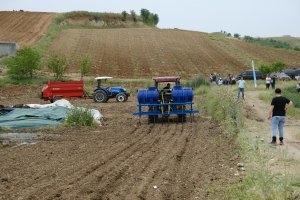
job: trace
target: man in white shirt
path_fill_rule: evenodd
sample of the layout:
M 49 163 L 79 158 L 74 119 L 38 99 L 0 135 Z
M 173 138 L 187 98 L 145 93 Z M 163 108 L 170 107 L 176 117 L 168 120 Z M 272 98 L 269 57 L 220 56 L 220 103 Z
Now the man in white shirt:
M 244 100 L 244 93 L 245 83 L 245 79 L 244 81 L 242 76 L 238 82 L 238 100 L 240 96 L 240 92 L 242 92 L 242 97 Z

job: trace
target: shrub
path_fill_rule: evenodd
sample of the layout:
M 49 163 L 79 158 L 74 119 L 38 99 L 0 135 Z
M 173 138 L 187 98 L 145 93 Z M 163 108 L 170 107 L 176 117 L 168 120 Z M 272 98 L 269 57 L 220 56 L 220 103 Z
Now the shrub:
M 65 122 L 66 125 L 72 127 L 91 127 L 95 126 L 95 124 L 93 116 L 89 110 L 84 108 L 82 108 L 78 107 L 80 108 L 75 108 L 70 111 L 67 115 Z
M 81 57 L 80 56 L 79 61 L 80 69 L 81 79 L 83 79 L 83 76 L 87 75 L 90 71 L 92 67 L 92 60 L 90 56 L 86 55 Z
M 235 96 L 230 89 L 222 87 L 223 88 L 216 88 L 213 90 L 208 91 L 207 100 L 205 103 L 205 106 L 209 115 L 215 120 L 219 123 L 224 125 L 227 131 L 232 135 L 237 135 L 240 130 L 243 126 L 244 122 L 244 118 L 243 114 L 242 105 L 236 100 Z
M 240 38 L 240 34 L 236 33 L 234 34 L 234 38 L 240 39 L 238 38 Z
M 275 62 L 269 65 L 260 65 L 262 66 L 258 69 L 265 75 L 273 72 L 280 72 L 284 69 L 285 65 L 284 63 L 280 62 Z
M 137 16 L 135 11 L 133 10 L 130 11 L 131 15 L 131 16 L 134 22 L 137 22 Z
M 56 80 L 62 80 L 63 76 L 66 72 L 68 68 L 68 62 L 65 56 L 59 56 L 55 54 L 51 54 L 51 55 L 48 61 L 47 66 L 50 71 L 54 73 L 54 76 Z
M 187 82 L 186 82 L 185 86 L 188 87 L 197 88 L 201 86 L 202 85 L 209 85 L 209 80 L 208 82 L 202 74 L 199 74 L 196 78 Z
M 126 21 L 127 20 L 127 16 L 129 14 L 125 11 L 123 11 L 122 14 L 122 21 Z
M 32 78 L 35 72 L 36 71 L 41 69 L 42 68 L 41 61 L 41 56 L 39 52 L 36 49 L 28 47 L 24 47 L 19 50 L 18 50 L 16 55 L 9 58 L 5 61 L 5 63 L 8 67 L 8 76 L 13 79 L 17 79 L 18 80 L 28 78 Z

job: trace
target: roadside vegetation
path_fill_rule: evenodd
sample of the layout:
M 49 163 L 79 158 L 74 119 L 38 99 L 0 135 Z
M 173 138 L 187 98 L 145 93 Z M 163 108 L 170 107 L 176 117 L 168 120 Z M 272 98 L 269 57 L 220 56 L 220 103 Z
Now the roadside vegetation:
M 290 174 L 288 169 L 280 172 L 275 171 L 270 160 L 274 155 L 274 149 L 268 144 L 262 141 L 259 136 L 253 138 L 253 134 L 260 135 L 256 132 L 249 134 L 250 129 L 254 128 L 251 126 L 260 126 L 258 125 L 249 125 L 244 113 L 242 102 L 237 101 L 236 96 L 236 91 L 231 87 L 224 87 L 210 86 L 203 95 L 204 103 L 206 112 L 225 129 L 225 133 L 230 137 L 234 137 L 239 147 L 238 152 L 244 163 L 245 171 L 241 171 L 233 169 L 233 176 L 240 177 L 239 180 L 231 184 L 226 185 L 225 189 L 219 186 L 208 188 L 207 193 L 213 197 L 218 195 L 221 199 L 243 199 L 247 200 L 260 199 L 272 199 L 276 200 L 287 199 L 296 199 L 300 198 L 299 187 L 300 179 Z M 277 157 L 281 165 L 290 165 L 299 166 L 290 159 L 285 152 L 281 152 Z M 289 92 L 288 88 L 285 92 Z

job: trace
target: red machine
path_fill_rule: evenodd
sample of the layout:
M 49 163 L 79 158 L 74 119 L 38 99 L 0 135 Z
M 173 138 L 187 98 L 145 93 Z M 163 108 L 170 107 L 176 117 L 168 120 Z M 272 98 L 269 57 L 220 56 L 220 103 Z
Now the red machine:
M 85 95 L 84 88 L 84 84 L 82 80 L 80 81 L 74 81 L 60 82 L 56 82 L 48 81 L 48 85 L 43 87 L 41 95 L 41 99 L 43 99 L 46 101 L 50 100 L 51 103 L 59 99 L 66 98 L 83 98 L 88 97 Z

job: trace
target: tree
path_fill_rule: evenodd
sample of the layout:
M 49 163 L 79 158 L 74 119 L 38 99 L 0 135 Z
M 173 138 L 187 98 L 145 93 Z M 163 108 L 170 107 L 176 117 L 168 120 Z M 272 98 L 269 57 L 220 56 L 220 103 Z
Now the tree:
M 83 76 L 87 75 L 90 71 L 92 67 L 92 60 L 90 56 L 86 55 L 84 56 L 83 56 L 79 58 L 80 71 L 81 77 L 81 81 L 83 78 Z
M 227 36 L 230 37 L 232 36 L 231 33 L 227 33 Z
M 154 14 L 153 17 L 153 21 L 155 25 L 157 25 L 159 21 L 159 16 L 156 14 Z
M 127 15 L 129 14 L 125 11 L 123 11 L 122 14 L 122 20 L 125 21 L 127 20 Z
M 36 71 L 41 69 L 42 68 L 41 61 L 41 56 L 39 52 L 36 49 L 28 47 L 24 47 L 17 51 L 16 55 L 7 59 L 5 63 L 8 67 L 8 76 L 11 78 L 19 80 L 21 79 L 28 78 L 32 78 L 34 74 Z
M 131 15 L 131 16 L 134 22 L 137 22 L 137 16 L 135 11 L 133 10 L 130 11 Z
M 66 57 L 64 56 L 59 56 L 56 54 L 51 54 L 47 64 L 48 69 L 55 74 L 54 75 L 54 76 L 56 80 L 62 80 L 63 76 L 66 72 L 68 68 L 68 62 Z
M 234 38 L 240 39 L 240 34 L 236 33 L 234 34 Z
M 144 23 L 148 23 L 150 18 L 150 14 L 151 14 L 149 10 L 145 9 L 141 9 L 140 13 L 143 21 Z
M 284 69 L 285 65 L 283 62 L 275 62 L 271 64 L 272 72 L 280 72 Z

